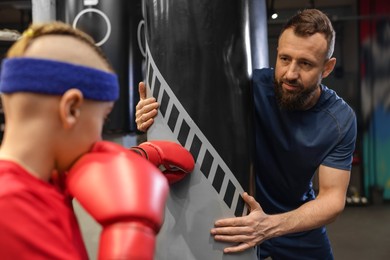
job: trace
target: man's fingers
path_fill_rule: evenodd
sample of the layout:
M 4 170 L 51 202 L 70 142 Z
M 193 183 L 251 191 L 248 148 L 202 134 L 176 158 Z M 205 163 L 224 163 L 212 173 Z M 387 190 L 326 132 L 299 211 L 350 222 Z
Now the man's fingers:
M 146 93 L 146 86 L 144 82 L 140 82 L 139 85 L 139 89 L 140 101 L 137 103 L 136 108 L 136 116 L 139 117 L 139 115 L 142 115 L 149 112 L 154 109 L 157 109 L 158 107 L 159 106 L 154 97 L 147 98 Z
M 144 82 L 140 82 L 138 86 L 139 88 L 138 87 L 140 98 L 141 100 L 146 99 L 146 87 Z
M 139 116 L 147 113 L 153 110 L 158 108 L 159 105 L 154 97 L 153 97 L 145 99 L 141 100 L 140 100 L 136 106 L 136 116 Z
M 244 251 L 256 245 L 253 241 L 254 237 L 250 235 L 239 235 L 231 236 L 219 235 L 214 237 L 215 240 L 220 242 L 229 243 L 236 243 L 236 245 L 234 245 L 224 248 L 224 253 L 235 253 Z
M 236 246 L 230 247 L 228 247 L 224 249 L 224 253 L 236 253 L 244 251 L 252 247 L 254 247 L 249 244 L 245 243 L 241 243 Z
M 136 111 L 136 120 L 137 124 L 138 122 L 142 123 L 145 122 L 151 118 L 154 118 L 157 114 L 158 103 L 152 100 L 149 101 L 153 103 L 147 104 L 145 104 L 147 100 L 144 100 L 143 105 L 139 103 L 137 106 Z
M 250 209 L 250 211 L 256 210 L 257 209 L 261 209 L 261 207 L 259 203 L 254 199 L 255 198 L 251 196 L 246 192 L 245 191 L 242 195 L 243 200 L 247 203 Z
M 244 234 L 244 235 L 253 234 L 252 229 L 246 226 L 241 226 L 243 227 L 233 227 L 235 228 L 230 227 L 226 227 L 212 228 L 211 230 L 211 234 L 217 237 L 217 236 L 222 235 L 230 235 L 228 236 Z
M 153 118 L 150 119 L 142 123 L 140 123 L 139 127 L 137 123 L 137 128 L 139 131 L 146 132 L 149 127 L 153 124 L 154 120 Z
M 246 226 L 244 217 L 236 217 L 234 218 L 229 218 L 217 220 L 214 224 L 215 227 L 235 227 Z
M 137 108 L 136 111 L 136 117 L 135 121 L 137 125 L 137 128 L 139 131 L 146 132 L 148 128 L 152 125 L 154 121 L 153 118 L 157 115 L 158 111 L 157 112 L 158 103 L 155 102 L 148 105 L 142 107 L 142 106 L 141 102 L 144 102 L 148 100 L 143 100 L 145 101 L 140 101 L 138 105 L 136 105 L 143 108 Z
M 135 112 L 136 117 L 135 121 L 137 125 L 137 128 L 139 131 L 146 132 L 148 128 L 152 125 L 154 121 L 153 118 L 158 114 L 157 110 L 159 106 L 159 105 L 154 97 L 147 98 L 146 93 L 146 87 L 144 82 L 140 82 L 139 85 L 139 89 L 140 101 L 137 103 L 136 108 L 136 114 Z

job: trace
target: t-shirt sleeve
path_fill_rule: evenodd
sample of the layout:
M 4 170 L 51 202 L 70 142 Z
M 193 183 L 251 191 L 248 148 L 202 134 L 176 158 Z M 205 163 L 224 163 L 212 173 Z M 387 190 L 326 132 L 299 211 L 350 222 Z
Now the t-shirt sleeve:
M 33 194 L 27 192 L 4 196 L 0 198 L 0 210 L 1 214 L 0 221 L 0 251 L 3 258 L 10 259 L 80 259 L 78 252 L 71 244 L 70 239 L 64 232 L 63 228 L 58 220 L 58 212 L 54 212 L 50 211 L 43 201 L 35 198 Z
M 357 133 L 356 118 L 355 114 L 352 112 L 349 118 L 345 120 L 345 126 L 340 130 L 341 134 L 340 133 L 340 138 L 336 145 L 326 157 L 323 161 L 322 165 L 334 168 L 345 170 L 351 170 L 354 150 L 355 150 L 355 145 Z

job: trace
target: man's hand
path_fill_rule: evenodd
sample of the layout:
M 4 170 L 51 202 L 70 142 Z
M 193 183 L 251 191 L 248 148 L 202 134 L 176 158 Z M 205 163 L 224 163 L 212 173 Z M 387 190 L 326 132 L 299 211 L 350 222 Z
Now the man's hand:
M 149 127 L 153 124 L 154 120 L 153 118 L 157 115 L 157 109 L 159 105 L 154 97 L 148 98 L 146 98 L 146 87 L 144 82 L 140 82 L 139 85 L 139 90 L 140 100 L 137 105 L 136 108 L 136 114 L 135 112 L 136 117 L 135 121 L 137 125 L 137 128 L 139 131 L 146 132 Z
M 218 220 L 215 223 L 215 228 L 211 229 L 211 233 L 214 237 L 214 239 L 221 242 L 238 243 L 237 245 L 225 248 L 223 253 L 234 253 L 243 251 L 258 245 L 266 239 L 266 232 L 269 228 L 266 224 L 269 217 L 262 209 L 259 203 L 251 196 L 244 192 L 241 196 L 250 208 L 250 214 L 246 216 L 242 217 L 230 218 Z

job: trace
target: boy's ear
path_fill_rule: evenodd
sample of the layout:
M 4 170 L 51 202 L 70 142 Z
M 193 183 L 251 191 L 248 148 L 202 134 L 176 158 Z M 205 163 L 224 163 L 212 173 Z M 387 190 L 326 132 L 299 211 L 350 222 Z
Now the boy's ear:
M 63 94 L 60 101 L 59 107 L 60 115 L 60 119 L 64 128 L 67 129 L 72 128 L 77 122 L 81 112 L 80 108 L 84 100 L 83 95 L 81 91 L 77 89 L 70 89 Z

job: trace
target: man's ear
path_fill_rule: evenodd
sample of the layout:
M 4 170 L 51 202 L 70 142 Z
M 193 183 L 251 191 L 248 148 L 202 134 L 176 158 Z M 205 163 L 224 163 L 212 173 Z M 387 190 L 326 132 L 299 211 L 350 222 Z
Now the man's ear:
M 60 114 L 60 119 L 64 128 L 67 129 L 72 128 L 77 122 L 81 112 L 80 108 L 84 100 L 83 95 L 81 91 L 77 89 L 70 89 L 63 94 L 61 98 L 59 106 Z
M 324 70 L 323 70 L 322 74 L 322 78 L 326 78 L 333 70 L 336 64 L 336 58 L 333 57 L 331 58 L 325 62 Z

